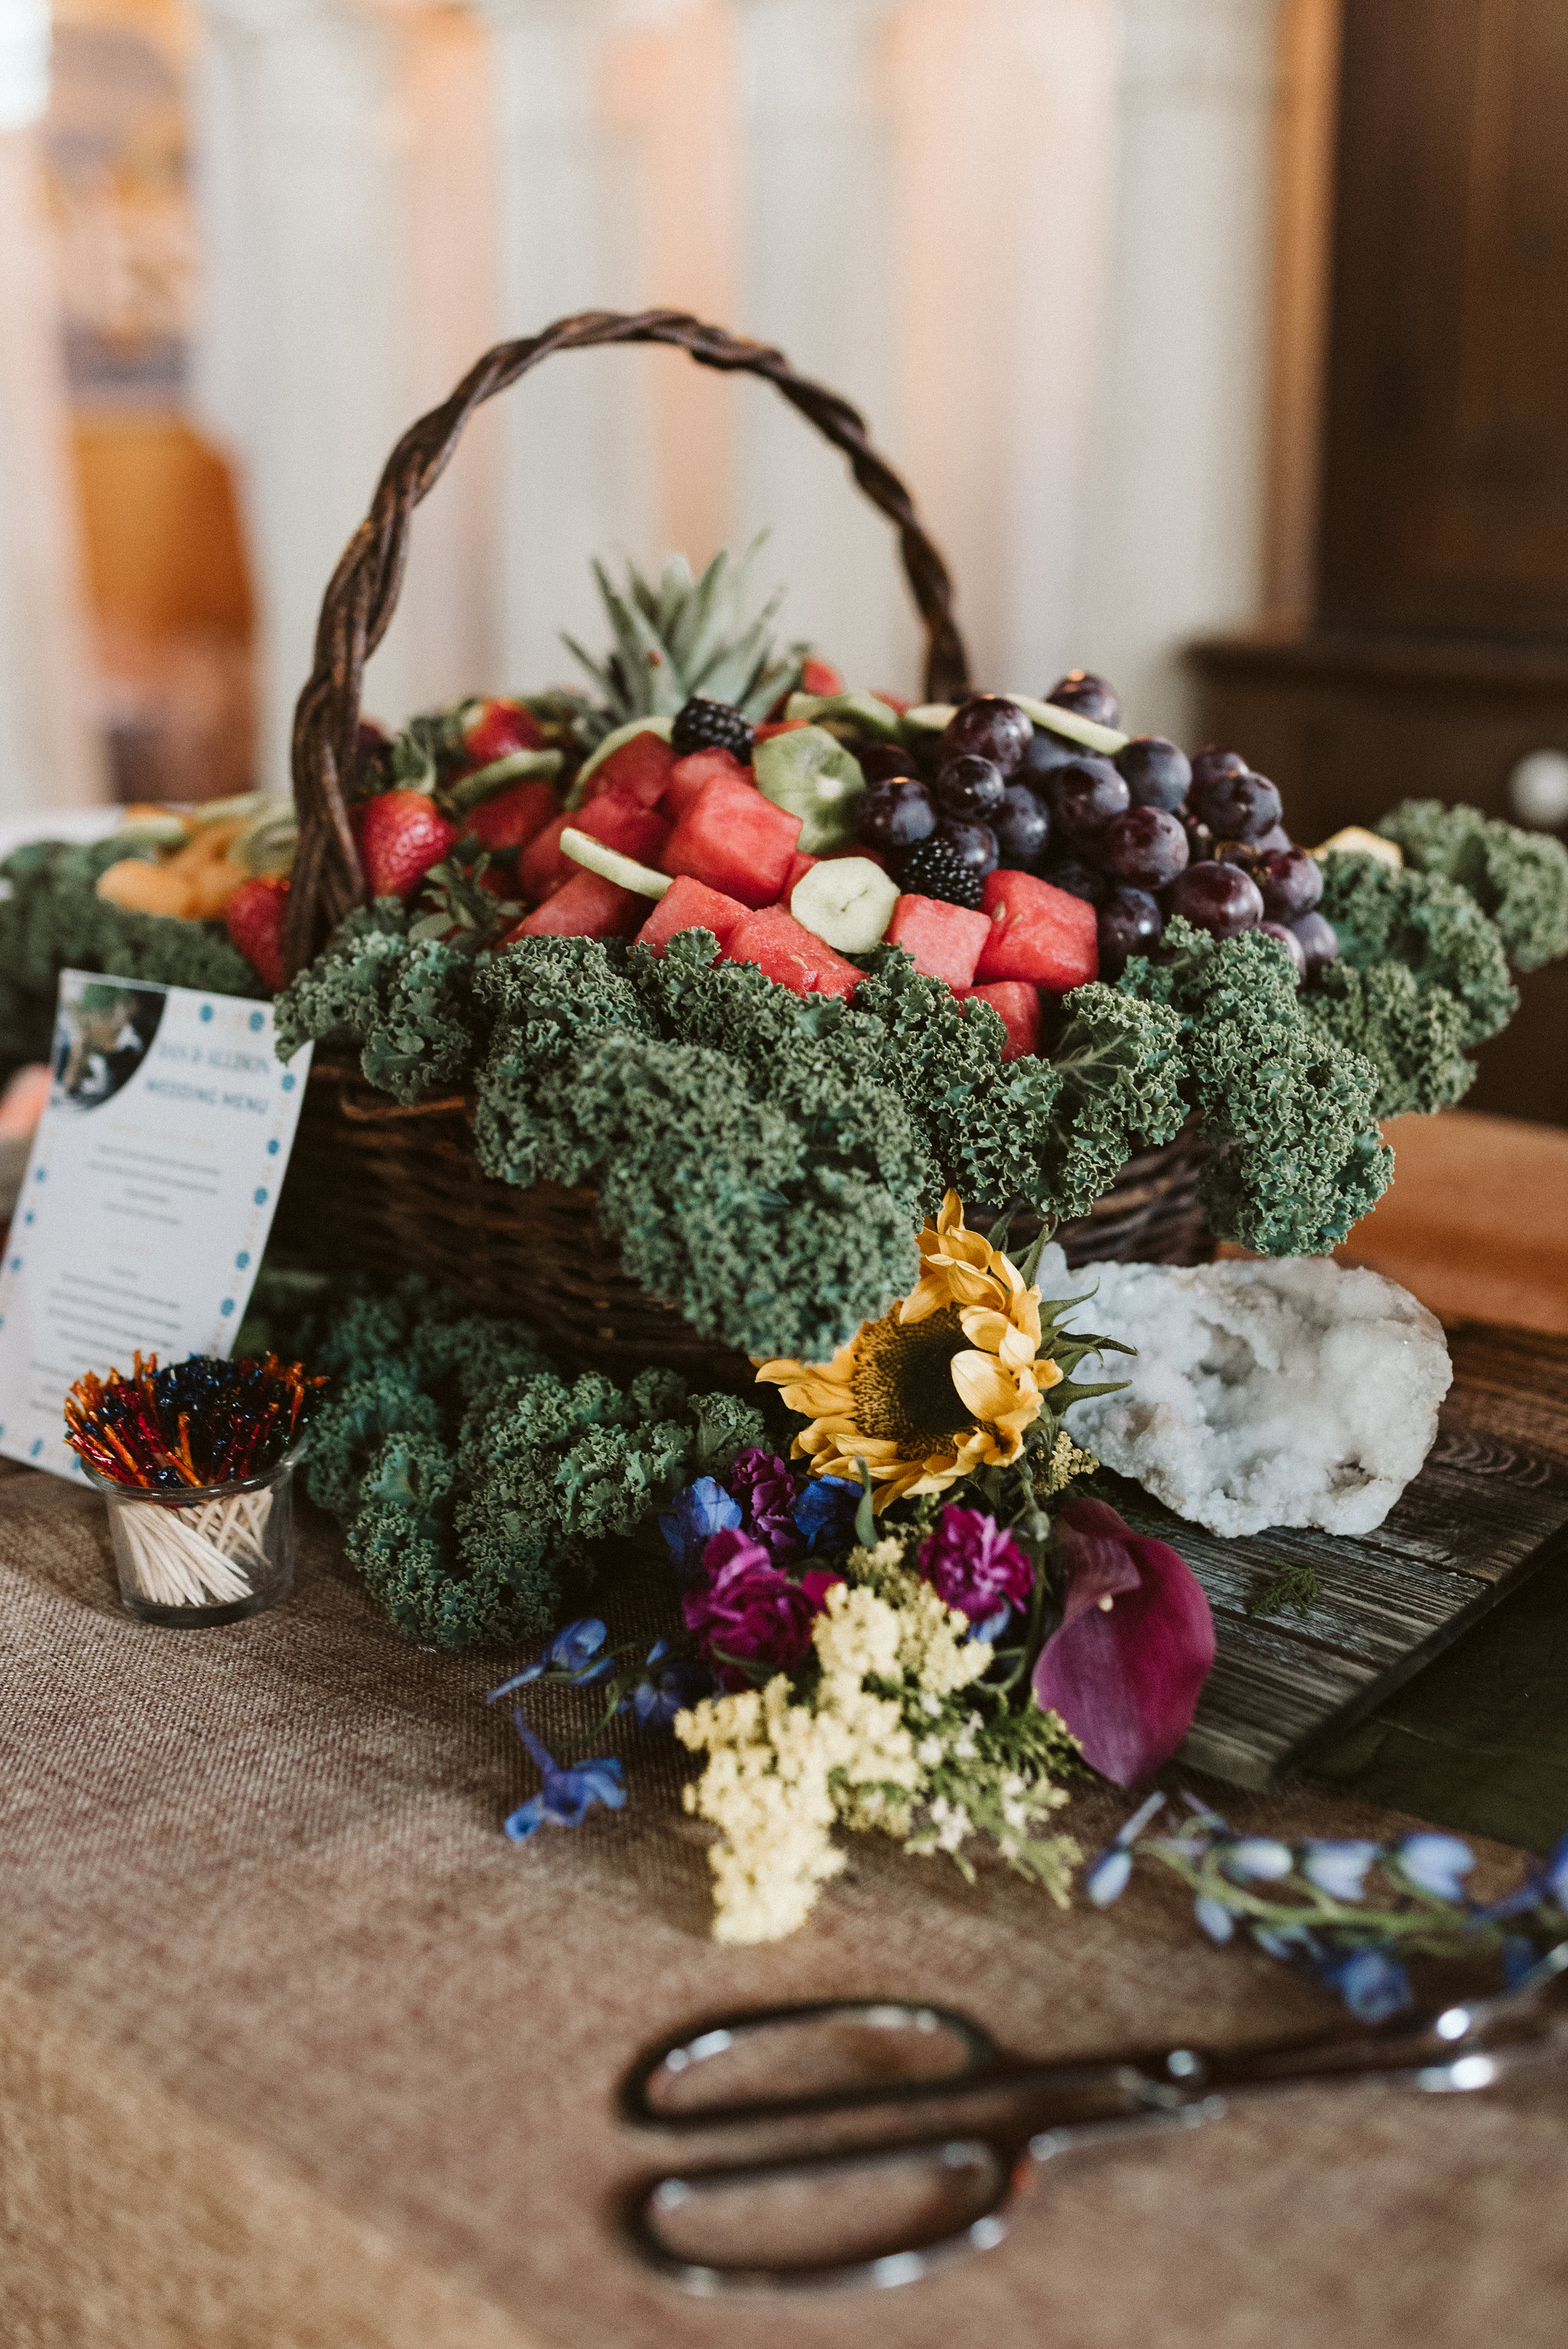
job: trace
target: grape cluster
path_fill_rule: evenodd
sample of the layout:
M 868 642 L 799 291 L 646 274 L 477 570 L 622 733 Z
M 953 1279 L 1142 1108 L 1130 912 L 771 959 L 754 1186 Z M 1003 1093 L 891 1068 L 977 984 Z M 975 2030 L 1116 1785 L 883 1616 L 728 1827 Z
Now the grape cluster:
M 861 843 L 883 853 L 903 886 L 973 905 L 986 875 L 999 868 L 1031 872 L 1096 906 L 1101 968 L 1109 975 L 1158 946 L 1166 920 L 1177 915 L 1221 939 L 1256 928 L 1282 945 L 1301 983 L 1314 978 L 1338 953 L 1334 929 L 1318 911 L 1322 870 L 1284 831 L 1280 792 L 1237 753 L 1210 745 L 1191 757 L 1162 736 L 1137 736 L 1107 758 L 1040 727 L 1004 696 L 975 694 L 965 700 L 928 750 L 880 745 L 861 754 L 868 785 L 859 819 Z M 1104 678 L 1075 670 L 1052 688 L 1048 700 L 1103 726 L 1117 723 L 1118 698 Z

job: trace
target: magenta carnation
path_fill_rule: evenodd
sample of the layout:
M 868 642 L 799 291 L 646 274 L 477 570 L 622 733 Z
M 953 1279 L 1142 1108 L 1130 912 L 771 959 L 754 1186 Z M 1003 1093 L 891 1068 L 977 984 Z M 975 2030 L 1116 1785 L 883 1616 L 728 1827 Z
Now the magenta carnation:
M 713 1535 L 704 1549 L 705 1581 L 682 1595 L 686 1624 L 697 1640 L 702 1659 L 711 1664 L 726 1688 L 741 1689 L 751 1684 L 748 1675 L 726 1661 L 727 1658 L 792 1672 L 805 1659 L 810 1648 L 812 1624 L 827 1586 L 839 1578 L 812 1573 L 810 1588 L 779 1570 L 759 1541 L 743 1531 L 725 1529 Z
M 919 1548 L 920 1569 L 946 1605 L 964 1613 L 973 1622 L 984 1622 L 1006 1605 L 1026 1605 L 1033 1589 L 1034 1569 L 1027 1557 L 1007 1531 L 985 1513 L 950 1505 L 943 1509 L 934 1527 Z
M 1171 1757 L 1191 1724 L 1199 1693 L 1214 1660 L 1214 1630 L 1207 1599 L 1191 1570 L 1170 1546 L 1150 1537 L 1138 1537 L 1107 1504 L 1078 1497 L 1059 1509 L 1055 1524 L 1067 1572 L 1063 1623 L 1045 1644 L 1032 1675 L 1035 1697 L 1043 1709 L 1056 1712 L 1078 1740 L 1090 1764 L 1118 1785 L 1134 1785 Z
M 743 1509 L 745 1525 L 766 1547 L 774 1563 L 784 1566 L 801 1555 L 807 1547 L 792 1516 L 797 1496 L 795 1480 L 785 1460 L 753 1447 L 737 1454 L 727 1485 Z

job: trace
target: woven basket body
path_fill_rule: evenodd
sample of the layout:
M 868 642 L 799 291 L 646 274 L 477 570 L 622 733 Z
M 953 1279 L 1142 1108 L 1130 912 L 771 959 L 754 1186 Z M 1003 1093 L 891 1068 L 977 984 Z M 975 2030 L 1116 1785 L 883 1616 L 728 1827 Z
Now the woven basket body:
M 707 1340 L 628 1279 L 594 1219 L 594 1193 L 541 1184 L 526 1193 L 483 1174 L 475 1155 L 467 1102 L 458 1097 L 402 1109 L 325 1058 L 313 1070 L 272 1239 L 276 1260 L 308 1268 L 357 1269 L 392 1279 L 416 1270 L 443 1283 L 478 1309 L 528 1321 L 564 1366 L 601 1369 L 623 1381 L 645 1365 L 676 1369 L 700 1388 L 750 1386 L 746 1359 Z M 349 543 L 324 598 L 313 671 L 295 709 L 292 768 L 301 830 L 288 905 L 287 967 L 298 971 L 352 905 L 368 901 L 344 791 L 354 767 L 363 669 L 396 610 L 416 507 L 436 484 L 475 409 L 556 351 L 654 343 L 681 349 L 707 368 L 758 376 L 842 452 L 857 486 L 892 523 L 906 577 L 924 630 L 926 698 L 956 699 L 965 691 L 966 657 L 952 612 L 949 576 L 900 479 L 871 446 L 861 417 L 835 393 L 794 373 L 779 353 L 674 312 L 592 313 L 558 321 L 541 335 L 487 352 L 444 404 L 412 426 L 389 457 L 368 514 Z M 1070 1260 L 1142 1257 L 1190 1264 L 1212 1254 L 1194 1195 L 1199 1154 L 1186 1137 L 1131 1162 L 1091 1216 L 1060 1234 Z
M 624 1276 L 617 1249 L 599 1232 L 593 1191 L 541 1183 L 525 1191 L 483 1174 L 475 1154 L 466 1103 L 458 1098 L 410 1111 L 390 1104 L 351 1068 L 323 1061 L 312 1072 L 271 1242 L 273 1261 L 312 1268 L 362 1270 L 390 1280 L 418 1271 L 452 1290 L 475 1309 L 527 1321 L 563 1368 L 603 1371 L 623 1383 L 640 1368 L 655 1366 L 677 1370 L 699 1390 L 743 1391 L 754 1382 L 746 1358 L 700 1336 L 669 1306 L 650 1298 Z M 1185 1133 L 1171 1144 L 1132 1159 L 1092 1213 L 1057 1234 L 1071 1265 L 1110 1259 L 1191 1264 L 1208 1260 L 1213 1250 L 1195 1195 L 1202 1152 Z M 1033 1236 L 1022 1217 L 1014 1226 L 1015 1246 Z

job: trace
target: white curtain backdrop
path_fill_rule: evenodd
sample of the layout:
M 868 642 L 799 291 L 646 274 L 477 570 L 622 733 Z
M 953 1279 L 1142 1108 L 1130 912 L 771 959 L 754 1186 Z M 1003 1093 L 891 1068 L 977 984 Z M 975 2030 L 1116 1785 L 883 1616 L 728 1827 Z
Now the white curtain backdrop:
M 1260 605 L 1277 0 L 493 0 L 467 12 L 406 0 L 203 0 L 210 36 L 201 112 L 211 286 L 200 378 L 203 419 L 240 454 L 263 598 L 266 780 L 278 782 L 323 587 L 397 434 L 490 343 L 579 308 L 677 305 L 768 339 L 862 405 L 952 561 L 977 678 L 1034 691 L 1078 661 L 1113 676 L 1135 726 L 1181 731 L 1186 713 L 1175 648 L 1192 631 L 1247 619 Z M 404 604 L 370 674 L 369 702 L 389 719 L 469 688 L 542 681 L 570 673 L 559 629 L 602 638 L 588 558 L 707 553 L 770 526 L 767 574 L 792 586 L 784 619 L 861 680 L 912 689 L 917 642 L 886 525 L 857 500 L 841 461 L 760 387 L 711 380 L 674 353 L 603 353 L 552 361 L 482 419 L 417 523 Z
M 77 514 L 70 467 L 57 296 L 45 214 L 36 124 L 47 101 L 48 21 L 46 0 L 0 0 L 0 821 L 42 805 L 84 806 L 107 796 L 107 781 L 94 730 Z

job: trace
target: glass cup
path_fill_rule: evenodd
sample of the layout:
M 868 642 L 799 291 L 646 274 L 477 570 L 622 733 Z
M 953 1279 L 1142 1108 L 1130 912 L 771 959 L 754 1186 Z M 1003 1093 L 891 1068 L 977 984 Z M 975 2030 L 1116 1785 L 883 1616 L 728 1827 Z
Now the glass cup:
M 302 1442 L 259 1476 L 211 1486 L 155 1491 L 120 1485 L 88 1469 L 107 1503 L 123 1606 L 143 1621 L 183 1628 L 221 1625 L 265 1610 L 277 1603 L 292 1588 L 294 1549 L 292 1490 L 293 1471 L 306 1449 Z

